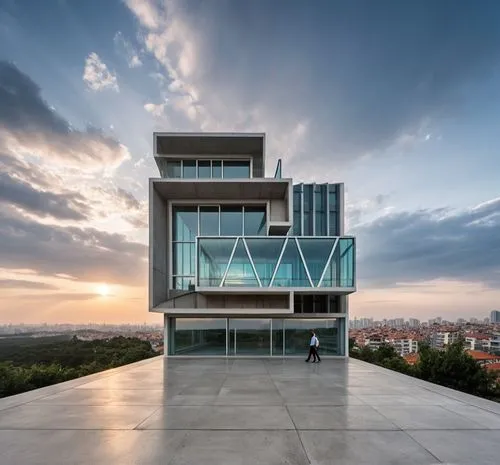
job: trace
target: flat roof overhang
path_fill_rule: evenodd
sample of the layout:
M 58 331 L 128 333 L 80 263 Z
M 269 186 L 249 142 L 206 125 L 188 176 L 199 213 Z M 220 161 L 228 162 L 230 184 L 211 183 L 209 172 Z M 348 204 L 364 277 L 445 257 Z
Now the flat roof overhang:
M 216 179 L 178 179 L 150 178 L 150 182 L 158 193 L 165 201 L 178 200 L 225 200 L 232 201 L 286 199 L 288 194 L 292 188 L 292 179 L 257 178 L 239 179 Z
M 203 294 L 256 294 L 254 293 L 262 294 L 263 292 L 268 293 L 274 293 L 281 294 L 285 292 L 291 292 L 303 294 L 322 294 L 347 295 L 356 292 L 356 287 L 306 287 L 241 287 L 217 286 L 209 287 L 195 286 L 195 292 Z
M 265 147 L 265 133 L 172 133 L 154 132 L 155 144 L 155 155 L 229 155 L 244 155 L 253 154 L 263 156 Z

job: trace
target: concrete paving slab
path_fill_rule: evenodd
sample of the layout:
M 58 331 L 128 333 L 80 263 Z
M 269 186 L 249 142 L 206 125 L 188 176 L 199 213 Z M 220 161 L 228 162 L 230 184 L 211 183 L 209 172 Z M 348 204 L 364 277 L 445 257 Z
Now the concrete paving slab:
M 363 465 L 454 463 L 466 465 L 498 462 L 500 405 L 496 403 L 428 383 L 355 360 L 350 361 L 326 359 L 320 364 L 305 364 L 302 359 L 165 359 L 160 357 L 0 400 L 0 465 L 124 464 L 144 465 L 191 464 L 195 463 L 214 464 L 327 464 Z
M 405 433 L 398 431 L 302 431 L 300 435 L 306 452 L 311 463 L 315 465 L 404 465 L 410 464 L 427 465 L 439 463 L 437 459 L 423 447 Z
M 370 406 L 289 406 L 288 410 L 297 430 L 369 430 L 373 431 L 378 430 L 398 430 L 399 428 Z
M 485 431 L 463 430 L 461 431 L 412 431 L 408 433 L 412 437 L 443 463 L 453 465 L 491 465 L 499 463 L 500 451 L 500 431 Z
M 431 406 L 428 405 L 424 406 L 374 406 L 375 409 L 402 429 L 406 430 L 419 429 L 437 430 L 442 429 L 447 430 L 462 429 L 466 430 L 477 429 L 484 429 L 481 425 L 474 421 L 463 416 L 436 405 Z

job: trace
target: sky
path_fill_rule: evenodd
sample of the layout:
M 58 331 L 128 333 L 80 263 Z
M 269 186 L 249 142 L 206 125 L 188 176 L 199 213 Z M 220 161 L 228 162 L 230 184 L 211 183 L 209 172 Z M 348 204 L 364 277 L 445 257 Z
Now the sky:
M 0 3 L 0 323 L 75 322 L 161 322 L 161 316 L 147 313 L 147 178 L 158 176 L 152 153 L 152 131 L 254 131 L 267 133 L 267 175 L 272 175 L 278 158 L 283 158 L 283 175 L 299 182 L 345 182 L 347 231 L 357 237 L 358 292 L 350 297 L 350 317 L 462 318 L 483 317 L 500 305 L 500 91 L 500 3 L 482 0 L 480 8 L 474 2 L 371 0 L 288 1 L 170 0 L 5 0 Z

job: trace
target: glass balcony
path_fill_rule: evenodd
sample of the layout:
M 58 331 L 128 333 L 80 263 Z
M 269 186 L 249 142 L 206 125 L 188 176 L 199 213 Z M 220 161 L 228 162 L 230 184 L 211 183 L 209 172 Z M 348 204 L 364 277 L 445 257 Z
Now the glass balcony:
M 295 237 L 291 236 L 281 237 L 260 236 L 240 237 L 197 237 L 197 288 L 229 287 L 251 288 L 255 287 L 286 288 L 320 288 L 324 290 L 328 288 L 355 290 L 355 242 L 353 237 Z

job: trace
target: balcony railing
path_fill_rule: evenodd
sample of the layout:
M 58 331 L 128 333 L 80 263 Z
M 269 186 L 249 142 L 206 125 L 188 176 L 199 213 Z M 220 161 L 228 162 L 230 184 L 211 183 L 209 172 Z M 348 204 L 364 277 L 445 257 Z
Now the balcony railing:
M 256 287 L 275 288 L 344 288 L 351 289 L 355 288 L 355 242 L 353 237 L 296 237 L 292 236 L 280 237 L 261 236 L 255 237 L 215 237 L 197 237 L 197 288 L 231 287 L 250 288 Z

